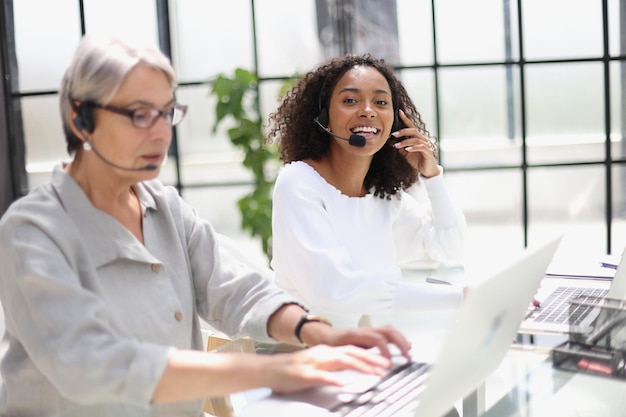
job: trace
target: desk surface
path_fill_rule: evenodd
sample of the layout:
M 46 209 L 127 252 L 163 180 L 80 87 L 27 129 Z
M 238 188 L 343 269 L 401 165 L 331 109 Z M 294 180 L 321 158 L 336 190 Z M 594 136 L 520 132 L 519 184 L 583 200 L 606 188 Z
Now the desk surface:
M 485 410 L 480 416 L 489 417 L 542 417 L 546 416 L 573 417 L 626 417 L 626 381 L 558 370 L 552 367 L 549 352 L 545 349 L 537 349 L 527 345 L 521 346 L 513 345 L 495 372 L 489 376 L 479 394 L 485 397 L 479 399 Z M 397 314 L 377 317 L 373 317 L 373 325 L 392 324 L 404 331 L 413 340 L 424 341 L 413 351 L 417 360 L 432 360 L 449 324 L 454 317 L 454 311 Z M 147 417 L 151 414 L 149 410 L 124 405 L 116 416 Z M 281 345 L 257 344 L 257 353 L 271 353 L 282 350 Z M 238 393 L 237 407 L 244 406 L 245 402 L 259 395 L 258 389 L 256 393 Z M 443 277 L 452 281 L 463 280 L 462 275 L 456 271 Z M 59 417 L 84 416 L 83 409 L 78 409 Z M 97 417 L 104 414 L 98 413 L 98 409 L 91 407 L 88 415 Z
M 553 368 L 549 351 L 544 348 L 537 349 L 527 346 L 513 345 L 497 369 L 485 382 L 482 392 L 485 411 L 478 414 L 483 417 L 555 417 L 615 417 L 626 416 L 626 381 L 585 374 L 568 372 Z M 462 401 L 456 404 L 458 409 L 462 408 Z
M 626 381 L 598 376 L 564 371 L 553 368 L 549 355 L 542 353 L 512 349 L 497 370 L 485 383 L 486 407 L 485 417 L 520 417 L 525 416 L 542 417 L 546 416 L 573 417 L 615 417 L 626 416 Z
M 477 414 L 460 401 L 456 404 L 457 408 L 464 410 L 464 417 L 476 415 L 487 417 L 539 417 L 548 416 L 571 417 L 613 417 L 626 416 L 626 381 L 564 371 L 553 368 L 549 350 L 529 345 L 513 345 L 496 371 L 490 375 L 476 395 L 483 397 L 476 400 L 482 411 Z M 432 361 L 436 356 L 438 347 L 443 340 L 448 327 L 455 315 L 455 310 L 417 312 L 372 316 L 372 325 L 393 324 L 404 332 L 414 343 L 413 355 L 416 360 Z M 462 282 L 465 278 L 462 273 L 455 272 L 444 277 L 452 281 Z M 417 273 L 411 278 L 420 279 Z
M 538 350 L 513 346 L 498 368 L 487 380 L 484 387 L 484 403 L 486 411 L 480 415 L 484 417 L 554 417 L 615 417 L 626 416 L 626 381 L 558 370 L 552 367 L 549 353 L 544 349 Z M 79 408 L 57 417 L 110 416 L 111 404 L 98 407 Z M 115 417 L 147 417 L 151 415 L 150 410 L 128 405 L 115 406 Z M 275 347 L 259 344 L 259 351 L 265 353 L 276 351 Z M 237 407 L 244 407 L 245 394 L 239 394 Z M 246 398 L 252 398 L 260 394 L 256 392 Z

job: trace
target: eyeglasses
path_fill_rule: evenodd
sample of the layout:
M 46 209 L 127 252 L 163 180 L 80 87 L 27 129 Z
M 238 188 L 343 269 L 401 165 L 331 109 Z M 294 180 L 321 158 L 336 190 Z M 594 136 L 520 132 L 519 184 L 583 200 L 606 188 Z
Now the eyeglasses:
M 156 123 L 159 117 L 163 117 L 171 126 L 175 126 L 182 121 L 187 111 L 188 105 L 176 104 L 171 108 L 164 110 L 159 110 L 155 108 L 146 107 L 135 109 L 129 109 L 95 103 L 89 103 L 90 106 L 102 109 L 128 117 L 131 119 L 133 126 L 140 128 L 150 128 Z

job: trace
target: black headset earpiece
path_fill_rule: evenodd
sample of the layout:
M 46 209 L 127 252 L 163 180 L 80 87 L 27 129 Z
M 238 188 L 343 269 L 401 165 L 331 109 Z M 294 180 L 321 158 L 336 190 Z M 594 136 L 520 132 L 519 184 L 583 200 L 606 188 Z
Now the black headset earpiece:
M 322 132 L 327 133 L 324 127 L 327 127 L 328 125 L 329 118 L 327 109 L 321 107 L 318 116 L 313 120 L 317 122 L 317 125 L 318 129 Z
M 317 127 L 321 132 L 328 133 L 326 129 L 328 125 L 329 119 L 328 111 L 323 105 L 323 95 L 324 95 L 327 83 L 327 78 L 325 78 L 320 89 L 318 97 L 318 115 L 314 119 L 315 124 L 316 122 Z
M 75 125 L 79 130 L 84 131 L 88 133 L 93 133 L 94 129 L 95 128 L 91 109 L 86 104 L 80 104 L 75 110 L 77 114 L 73 121 Z

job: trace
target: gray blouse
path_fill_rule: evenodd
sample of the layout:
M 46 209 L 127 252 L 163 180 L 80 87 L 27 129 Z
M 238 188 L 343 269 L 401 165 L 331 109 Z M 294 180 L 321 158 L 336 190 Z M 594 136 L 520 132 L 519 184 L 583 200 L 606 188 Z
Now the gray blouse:
M 53 416 L 79 405 L 112 404 L 130 404 L 148 408 L 151 397 L 172 349 L 203 349 L 199 317 L 230 336 L 248 335 L 262 341 L 270 341 L 266 327 L 268 317 L 281 306 L 296 301 L 271 283 L 271 277 L 253 270 L 237 256 L 217 244 L 218 236 L 210 224 L 181 199 L 174 188 L 163 186 L 157 179 L 134 186 L 143 210 L 144 245 L 114 218 L 93 206 L 77 183 L 58 165 L 54 170 L 51 182 L 36 189 L 13 204 L 0 221 L 0 300 L 5 313 L 6 330 L 0 346 L 1 360 L 0 416 Z M 151 415 L 201 416 L 201 401 L 151 407 Z

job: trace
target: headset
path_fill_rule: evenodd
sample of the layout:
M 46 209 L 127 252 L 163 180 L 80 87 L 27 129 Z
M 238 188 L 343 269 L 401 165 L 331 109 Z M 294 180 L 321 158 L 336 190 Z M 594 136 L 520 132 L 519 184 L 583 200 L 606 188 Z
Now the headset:
M 71 98 L 70 100 L 71 106 L 77 114 L 72 121 L 79 131 L 81 136 L 84 141 L 85 148 L 84 149 L 93 151 L 97 157 L 110 166 L 127 171 L 152 171 L 156 170 L 160 167 L 155 164 L 149 164 L 138 168 L 121 166 L 111 161 L 98 151 L 94 145 L 90 140 L 83 132 L 91 134 L 95 129 L 95 124 L 93 114 L 92 105 L 82 102 L 77 106 Z
M 80 103 L 77 107 L 72 100 L 72 107 L 77 114 L 73 121 L 75 125 L 80 131 L 84 131 L 88 133 L 93 133 L 95 129 L 95 125 L 92 110 L 88 104 Z

